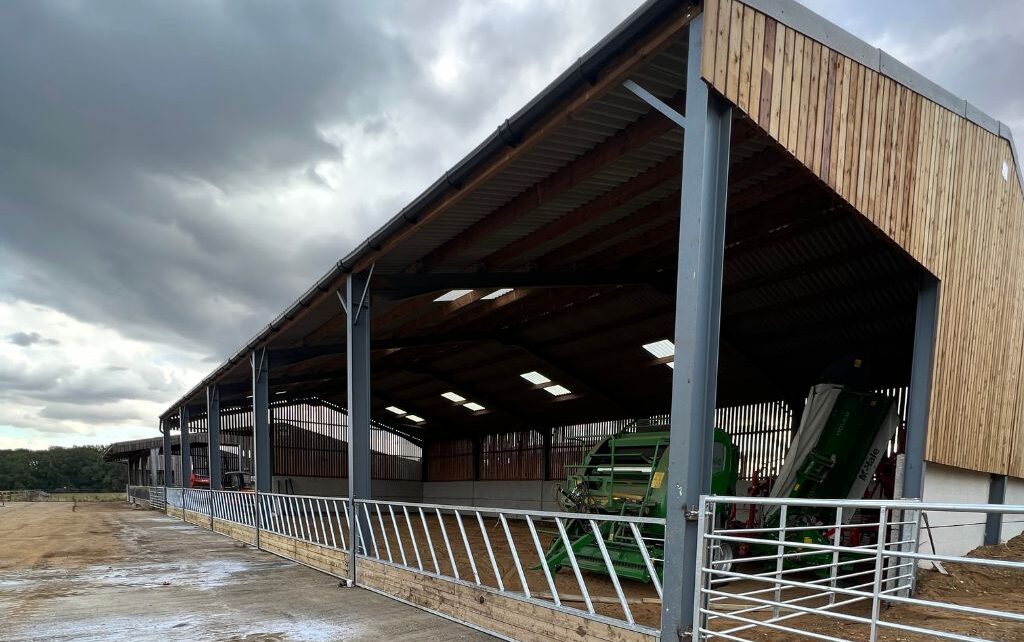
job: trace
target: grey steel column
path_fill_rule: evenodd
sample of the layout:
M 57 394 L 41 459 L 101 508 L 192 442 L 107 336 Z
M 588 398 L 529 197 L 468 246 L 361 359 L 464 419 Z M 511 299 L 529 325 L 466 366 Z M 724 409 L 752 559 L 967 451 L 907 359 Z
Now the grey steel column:
M 903 480 L 903 498 L 922 499 L 925 463 L 924 463 L 931 389 L 934 349 L 937 327 L 939 284 L 935 278 L 927 276 L 919 289 L 917 305 L 909 397 Z
M 253 393 L 252 398 L 253 408 L 254 454 L 254 466 L 255 488 L 258 493 L 270 493 L 272 488 L 272 478 L 269 427 L 269 369 L 268 356 L 265 348 L 260 348 L 252 352 L 251 359 L 253 378 Z
M 161 428 L 163 439 L 163 486 L 166 488 L 173 485 L 172 468 L 172 450 L 170 434 L 170 425 L 168 421 L 161 419 Z
M 158 454 L 159 448 L 155 447 L 150 449 L 150 486 L 159 486 L 158 467 Z
M 221 424 L 219 387 L 215 384 L 206 387 L 207 399 L 208 450 L 210 489 L 215 490 L 222 490 L 222 479 L 220 445 L 220 432 Z
M 356 581 L 356 558 L 360 539 L 357 532 L 360 511 L 356 510 L 355 499 L 372 499 L 370 463 L 370 361 L 371 321 L 368 290 L 370 276 L 364 273 L 354 274 L 348 276 L 345 297 L 345 308 L 347 312 L 347 406 L 349 421 L 348 468 L 349 482 L 348 489 L 350 504 L 357 519 L 352 520 L 350 527 L 350 580 Z
M 984 545 L 994 545 L 999 544 L 1001 539 L 1002 519 L 1002 513 L 988 513 L 986 517 L 986 523 L 984 535 Z M 988 503 L 995 505 L 1001 505 L 1005 503 L 1005 498 L 1008 479 L 1006 475 L 992 474 L 990 480 L 990 485 Z
M 182 405 L 179 410 L 180 452 L 180 461 L 181 487 L 185 489 L 188 485 L 192 474 L 190 441 L 189 428 L 189 410 L 187 405 Z
M 663 606 L 661 640 L 674 642 L 689 633 L 693 622 L 698 528 L 697 513 L 700 495 L 710 491 L 710 468 L 718 360 L 727 185 L 732 111 L 728 104 L 710 91 L 700 76 L 703 15 L 690 22 L 687 72 L 686 103 L 675 322 L 675 349 L 671 412 L 671 449 L 669 454 Z

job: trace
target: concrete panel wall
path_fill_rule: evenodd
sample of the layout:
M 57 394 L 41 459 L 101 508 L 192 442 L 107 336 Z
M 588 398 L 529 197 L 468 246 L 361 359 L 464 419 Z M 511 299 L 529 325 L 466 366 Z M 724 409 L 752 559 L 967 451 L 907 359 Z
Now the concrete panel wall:
M 273 492 L 304 495 L 344 497 L 348 492 L 348 479 L 317 477 L 297 477 L 274 476 L 272 484 Z M 371 484 L 374 498 L 382 500 L 417 502 L 423 501 L 423 483 L 419 481 L 389 480 L 372 480 Z
M 1024 532 L 1024 515 L 1013 515 L 1007 514 L 1003 516 L 1003 523 L 1001 535 L 1004 542 Z M 1005 499 L 1005 503 L 1009 505 L 1024 505 L 1024 479 L 1010 477 L 1008 480 Z
M 523 481 L 487 481 L 427 482 L 423 483 L 423 501 L 427 503 L 533 510 L 556 511 L 561 510 L 556 500 L 557 488 L 561 482 L 555 481 L 525 480 Z
M 930 502 L 963 503 L 984 504 L 988 502 L 990 474 L 967 470 L 929 462 L 925 470 L 923 501 Z M 928 515 L 936 551 L 940 554 L 951 555 L 962 555 L 983 544 L 986 515 L 973 513 L 947 513 L 929 512 Z M 921 530 L 921 552 L 932 552 L 927 531 Z

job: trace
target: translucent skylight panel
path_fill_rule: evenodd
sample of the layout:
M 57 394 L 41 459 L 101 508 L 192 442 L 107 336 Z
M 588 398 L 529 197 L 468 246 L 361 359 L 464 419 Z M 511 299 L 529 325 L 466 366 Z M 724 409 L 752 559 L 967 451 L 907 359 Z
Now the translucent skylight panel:
M 389 406 L 385 409 L 393 414 L 401 416 L 406 414 L 406 411 L 396 406 Z
M 662 358 L 669 357 L 674 355 L 674 345 L 672 341 L 665 339 L 643 345 L 643 348 L 657 358 Z
M 520 376 L 528 381 L 533 384 L 538 385 L 550 382 L 551 380 L 547 377 L 540 373 L 536 371 L 530 371 L 532 372 L 522 373 Z
M 554 396 L 561 396 L 572 393 L 571 391 L 565 387 L 556 383 L 555 385 L 549 386 L 543 389 Z
M 474 291 L 470 289 L 454 289 L 434 299 L 434 302 L 450 302 L 458 299 Z
M 500 288 L 480 298 L 483 300 L 492 300 L 500 297 L 513 291 L 513 288 Z
M 478 403 L 474 402 L 467 402 L 462 406 L 472 411 L 480 411 L 485 409 L 485 407 Z
M 465 402 L 466 398 L 454 392 L 449 391 L 441 394 L 441 396 L 455 403 L 460 403 Z
M 404 417 L 416 423 L 422 423 L 425 421 L 423 418 L 413 414 L 409 414 Z

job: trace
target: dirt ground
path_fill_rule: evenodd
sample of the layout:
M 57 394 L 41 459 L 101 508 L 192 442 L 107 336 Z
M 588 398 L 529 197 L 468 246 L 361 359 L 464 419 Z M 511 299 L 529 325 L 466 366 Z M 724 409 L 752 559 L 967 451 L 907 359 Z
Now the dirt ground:
M 935 569 L 920 569 L 916 597 L 925 600 L 1024 614 L 1024 570 L 984 568 L 963 564 L 945 564 L 946 576 Z M 948 610 L 900 604 L 881 609 L 881 621 L 1002 642 L 1024 641 L 1024 624 L 999 619 L 952 612 Z M 867 626 L 840 622 L 833 618 L 807 615 L 796 618 L 785 624 L 810 632 L 830 635 L 849 640 L 868 640 Z M 968 557 L 1024 561 L 1024 534 L 1002 545 L 982 547 L 970 553 Z M 881 627 L 877 639 L 883 642 L 924 642 L 940 639 L 934 636 Z M 781 632 L 747 632 L 738 634 L 746 639 L 785 642 L 802 642 L 809 637 Z M 866 617 L 870 615 L 870 604 L 866 602 L 839 611 Z
M 10 502 L 0 510 L 0 540 L 3 544 L 3 553 L 0 557 L 0 577 L 6 576 L 10 569 L 74 569 L 115 559 L 122 548 L 115 534 L 118 521 L 110 510 L 110 505 L 94 503 L 81 503 L 76 506 Z
M 359 640 L 488 640 L 493 638 L 366 590 L 339 588 L 337 579 L 152 511 L 114 503 L 78 504 L 77 508 L 65 503 L 9 503 L 0 509 L 0 642 L 52 641 L 89 642 L 152 639 L 173 641 L 264 642 Z

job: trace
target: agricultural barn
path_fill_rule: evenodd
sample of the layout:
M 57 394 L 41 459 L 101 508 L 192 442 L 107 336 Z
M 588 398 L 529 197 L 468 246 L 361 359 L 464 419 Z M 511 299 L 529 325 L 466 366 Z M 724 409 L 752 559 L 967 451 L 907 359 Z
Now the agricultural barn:
M 226 472 L 250 473 L 258 495 L 303 498 L 305 515 L 338 501 L 364 520 L 361 548 L 330 569 L 370 588 L 512 638 L 529 636 L 526 621 L 545 621 L 545 636 L 578 639 L 577 630 L 602 639 L 666 639 L 691 626 L 698 498 L 710 490 L 713 428 L 722 428 L 738 452 L 736 494 L 743 495 L 778 476 L 813 385 L 834 380 L 893 398 L 899 421 L 869 486 L 872 498 L 1001 503 L 1024 499 L 1024 410 L 1021 371 L 1024 336 L 1024 201 L 1019 167 L 1008 128 L 879 51 L 788 0 L 649 1 L 368 239 L 345 255 L 289 307 L 160 416 L 162 440 L 110 451 L 140 471 L 174 471 L 151 484 L 179 487 L 196 472 L 216 490 Z M 438 506 L 460 506 L 470 527 L 486 516 L 508 529 L 507 517 L 565 509 L 559 488 L 599 442 L 619 432 L 641 434 L 653 425 L 669 432 L 672 449 L 665 472 L 664 573 L 654 620 L 609 615 L 601 604 L 548 604 L 528 591 L 509 597 L 516 573 L 494 573 L 498 589 L 487 588 L 487 553 L 461 575 L 441 560 L 389 550 L 423 517 L 422 534 Z M 970 514 L 943 524 L 932 545 L 956 554 L 1021 529 L 1008 515 L 1002 525 Z M 448 601 L 430 599 L 448 579 L 460 591 L 485 591 L 493 606 L 452 612 Z M 253 518 L 274 532 L 274 512 L 258 508 Z M 443 537 L 456 549 L 461 522 Z M 393 533 L 387 555 L 377 549 L 385 532 Z M 348 542 L 360 527 L 346 520 Z

